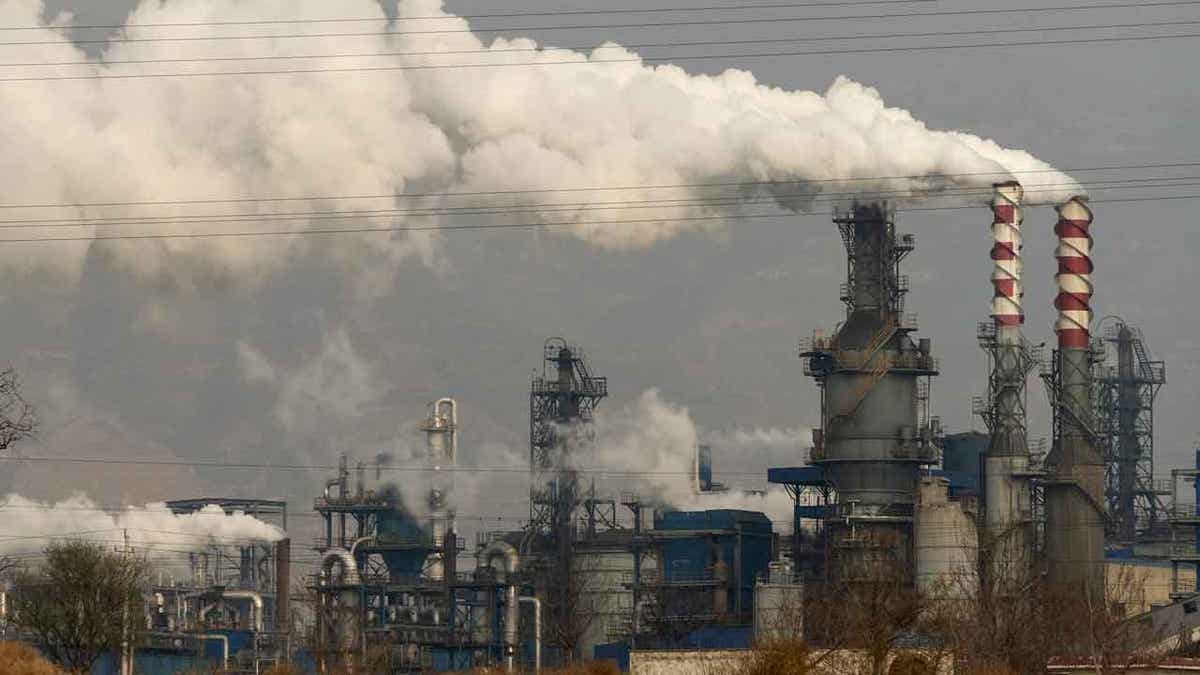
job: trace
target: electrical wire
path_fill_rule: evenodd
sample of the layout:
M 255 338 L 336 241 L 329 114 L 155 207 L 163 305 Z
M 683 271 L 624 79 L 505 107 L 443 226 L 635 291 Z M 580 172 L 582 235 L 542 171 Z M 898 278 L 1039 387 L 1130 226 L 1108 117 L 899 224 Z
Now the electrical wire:
M 1014 177 L 1055 173 L 1070 174 L 1092 172 L 1195 167 L 1200 166 L 1200 161 L 1071 167 L 1060 169 L 1055 168 L 952 173 L 892 175 L 846 178 L 771 180 L 753 180 L 631 185 L 604 185 L 507 190 L 440 192 L 315 195 L 280 197 L 249 197 L 131 201 L 0 203 L 0 209 L 35 209 L 101 207 L 169 206 L 279 202 L 386 199 L 407 199 L 485 197 L 519 195 L 676 189 L 695 189 L 816 184 L 814 185 L 868 183 L 898 180 L 944 180 L 991 177 L 997 180 L 1007 180 Z
M 659 223 L 712 222 L 767 219 L 798 218 L 798 213 L 763 213 L 759 214 L 728 214 L 709 216 L 692 216 L 582 221 L 450 224 L 298 229 L 276 230 L 125 234 L 99 234 L 88 236 L 17 237 L 0 238 L 0 244 L 20 244 L 107 241 L 171 240 L 305 236 L 423 232 L 485 231 L 494 230 L 530 230 L 568 228 L 590 228 L 617 225 L 639 225 Z M 1200 194 L 1132 198 L 1098 199 L 1089 200 L 1090 204 L 1111 203 L 1156 202 L 1200 199 Z M 975 209 L 979 206 L 906 207 L 905 212 L 924 212 Z M 806 216 L 833 215 L 832 212 L 802 214 Z
M 97 29 L 115 30 L 130 28 L 240 26 L 295 24 L 354 23 L 433 20 L 538 17 L 547 16 L 627 14 L 704 12 L 713 11 L 734 11 L 834 7 L 870 5 L 913 4 L 933 3 L 940 0 L 842 0 L 831 2 L 813 2 L 699 6 L 695 7 L 660 7 L 622 8 L 598 10 L 581 10 L 563 9 L 551 11 L 512 12 L 504 13 L 405 16 L 396 18 L 384 17 L 317 18 L 313 19 L 270 19 L 234 21 L 162 22 L 112 24 L 69 24 L 62 26 L 0 26 L 0 31 L 16 31 L 55 28 L 64 28 L 72 30 Z
M 933 199 L 992 195 L 992 188 L 965 187 L 922 192 L 912 190 L 828 193 L 777 193 L 769 196 L 745 197 L 730 195 L 706 197 L 586 202 L 550 202 L 535 204 L 397 209 L 381 209 L 333 211 L 293 211 L 258 213 L 193 214 L 150 216 L 63 218 L 22 218 L 0 219 L 0 229 L 103 227 L 134 225 L 205 225 L 239 223 L 274 223 L 300 221 L 312 222 L 393 216 L 417 216 L 422 217 L 445 216 L 539 214 L 690 207 L 727 207 L 760 204 L 773 204 L 789 199 L 805 199 L 814 204 L 833 203 L 856 197 L 908 199 Z M 1104 180 L 1082 183 L 1090 192 L 1100 192 L 1116 189 L 1156 189 L 1200 186 L 1200 176 L 1179 176 Z M 1060 183 L 1024 184 L 1026 195 L 1058 191 Z
M 726 27 L 733 25 L 890 19 L 913 19 L 922 20 L 936 17 L 957 16 L 1026 14 L 1136 8 L 1140 10 L 1161 7 L 1200 6 L 1200 0 L 1156 0 L 1152 2 L 1128 2 L 1097 4 L 995 9 L 954 10 L 858 15 L 825 15 L 819 16 L 700 20 L 605 24 L 529 26 L 402 31 L 389 31 L 288 34 L 158 37 L 133 38 L 122 37 L 64 42 L 60 40 L 0 42 L 0 46 L 31 46 L 163 42 L 228 41 L 326 38 L 463 34 L 539 31 L 614 29 L 656 29 L 672 27 L 717 26 Z
M 860 34 L 848 35 L 730 40 L 713 40 L 699 41 L 559 46 L 545 46 L 460 50 L 400 51 L 251 56 L 121 59 L 26 62 L 0 62 L 0 67 L 39 67 L 139 65 L 169 63 L 204 63 L 328 59 L 373 58 L 385 57 L 467 55 L 522 53 L 539 53 L 562 50 L 573 51 L 626 50 L 705 46 L 738 46 L 768 44 L 937 37 L 1012 34 L 1014 29 L 1010 28 L 904 33 Z M 1061 26 L 1041 26 L 1021 28 L 1022 33 L 1169 27 L 1197 25 L 1200 21 L 1179 21 Z
M 948 50 L 1053 46 L 1200 38 L 1200 33 L 1169 35 L 986 43 L 975 44 L 864 48 L 829 50 L 740 53 L 624 58 L 618 59 L 564 60 L 535 62 L 448 64 L 322 68 L 154 73 L 8 77 L 0 78 L 0 83 L 17 83 L 63 81 L 130 80 L 209 77 L 286 75 L 330 73 L 374 73 L 455 69 L 490 69 L 494 68 L 598 65 L 619 64 L 669 63 L 721 59 L 745 59 L 887 53 L 911 53 Z

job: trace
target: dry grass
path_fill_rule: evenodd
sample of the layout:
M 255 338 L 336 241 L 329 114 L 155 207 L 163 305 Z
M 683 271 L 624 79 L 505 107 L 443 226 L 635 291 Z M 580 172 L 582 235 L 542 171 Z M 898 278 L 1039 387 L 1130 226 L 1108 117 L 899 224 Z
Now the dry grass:
M 15 642 L 0 642 L 0 675 L 64 675 L 64 672 L 47 661 L 34 649 L 27 644 Z
M 813 672 L 811 654 L 806 644 L 798 640 L 781 640 L 757 645 L 742 664 L 736 668 L 736 675 L 806 675 Z
M 543 675 L 620 675 L 619 669 L 610 661 L 591 661 L 575 665 L 558 668 L 551 668 L 543 669 Z M 501 667 L 487 669 L 477 669 L 469 671 L 470 675 L 497 675 L 508 672 Z

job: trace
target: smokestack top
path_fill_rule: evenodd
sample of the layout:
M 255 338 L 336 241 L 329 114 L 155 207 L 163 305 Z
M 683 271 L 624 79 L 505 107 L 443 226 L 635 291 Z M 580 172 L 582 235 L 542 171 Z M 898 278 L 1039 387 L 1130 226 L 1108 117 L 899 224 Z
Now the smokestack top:
M 1093 220 L 1093 213 L 1087 205 L 1086 196 L 1074 196 L 1058 207 L 1059 219 L 1054 229 L 1059 241 L 1055 256 L 1058 261 L 1058 271 L 1056 275 L 1059 291 L 1055 301 L 1055 306 L 1059 313 L 1055 326 L 1060 349 L 1085 349 L 1089 347 L 1092 312 L 1090 302 L 1094 290 L 1091 277 L 1094 268 L 1091 257 L 1092 239 L 1089 229 Z
M 1021 201 L 1024 195 L 1022 187 L 1015 181 L 994 184 L 994 196 L 992 201 L 993 221 L 991 226 L 993 271 L 992 280 L 994 291 L 992 306 L 992 315 L 999 337 L 1006 342 L 1019 342 L 1019 328 L 1024 321 L 1022 302 L 1023 290 L 1021 281 L 1022 267 L 1021 255 L 1022 243 L 1021 227 L 1022 223 Z

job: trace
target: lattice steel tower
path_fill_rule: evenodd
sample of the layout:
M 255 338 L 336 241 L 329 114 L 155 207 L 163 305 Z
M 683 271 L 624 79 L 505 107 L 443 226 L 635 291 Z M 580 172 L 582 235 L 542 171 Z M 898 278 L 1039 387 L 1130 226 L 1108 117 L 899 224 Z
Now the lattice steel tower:
M 1163 361 L 1151 360 L 1140 331 L 1117 319 L 1105 328 L 1106 365 L 1099 367 L 1094 380 L 1097 425 L 1105 463 L 1105 500 L 1108 513 L 1109 536 L 1121 542 L 1132 542 L 1139 535 L 1150 531 L 1165 518 L 1165 509 L 1153 478 L 1154 403 L 1158 392 L 1165 382 L 1165 366 Z
M 592 437 L 591 424 L 595 407 L 607 394 L 607 378 L 592 376 L 580 350 L 567 344 L 563 338 L 552 338 L 545 342 L 542 375 L 533 377 L 530 394 L 530 453 L 531 489 L 529 533 L 533 536 L 568 537 L 581 501 L 577 475 L 567 458 Z

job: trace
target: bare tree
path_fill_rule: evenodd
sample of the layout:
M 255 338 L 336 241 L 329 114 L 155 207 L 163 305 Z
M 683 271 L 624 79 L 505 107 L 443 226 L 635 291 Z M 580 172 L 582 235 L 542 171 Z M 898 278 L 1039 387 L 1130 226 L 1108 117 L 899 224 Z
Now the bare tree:
M 13 443 L 32 437 L 37 425 L 37 419 L 33 407 L 25 401 L 21 393 L 19 378 L 15 370 L 7 369 L 0 372 L 0 450 L 8 449 Z
M 32 636 L 48 658 L 70 672 L 87 673 L 99 655 L 118 646 L 126 635 L 132 632 L 141 602 L 140 590 L 145 574 L 145 562 L 130 555 L 109 550 L 98 544 L 78 541 L 51 544 L 45 551 L 46 560 L 38 571 L 18 575 L 14 588 L 13 623 Z

